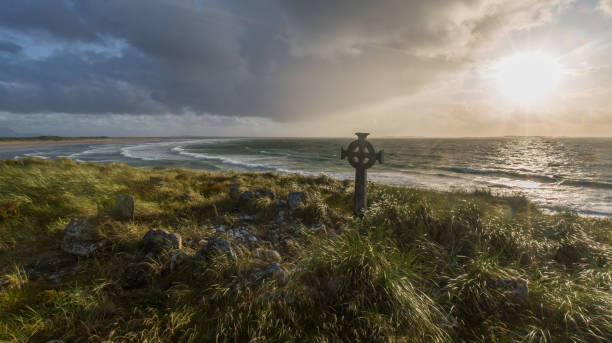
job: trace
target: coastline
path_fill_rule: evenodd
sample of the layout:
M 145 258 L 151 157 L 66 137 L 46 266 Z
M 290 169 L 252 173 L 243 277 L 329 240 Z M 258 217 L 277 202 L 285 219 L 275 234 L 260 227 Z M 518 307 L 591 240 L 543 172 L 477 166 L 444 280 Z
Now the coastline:
M 115 138 L 112 137 L 108 138 L 81 138 L 71 139 L 49 140 L 38 139 L 26 140 L 19 140 L 19 139 L 4 141 L 0 141 L 0 149 L 10 149 L 31 148 L 43 146 L 57 146 L 92 143 L 104 143 L 127 142 L 154 142 L 161 141 L 163 138 L 155 137 L 148 138 L 146 137 L 125 137 Z

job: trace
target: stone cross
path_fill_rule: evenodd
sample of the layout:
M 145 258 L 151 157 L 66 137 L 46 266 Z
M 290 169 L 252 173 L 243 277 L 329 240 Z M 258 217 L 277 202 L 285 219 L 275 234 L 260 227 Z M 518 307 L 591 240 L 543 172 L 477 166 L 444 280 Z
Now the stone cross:
M 365 139 L 370 133 L 356 133 L 358 139 L 350 143 L 347 149 L 341 148 L 341 159 L 347 158 L 350 164 L 356 169 L 354 203 L 356 215 L 361 215 L 363 211 L 367 208 L 367 196 L 366 192 L 367 182 L 367 169 L 373 166 L 376 162 L 383 163 L 383 150 L 376 152 L 372 144 Z

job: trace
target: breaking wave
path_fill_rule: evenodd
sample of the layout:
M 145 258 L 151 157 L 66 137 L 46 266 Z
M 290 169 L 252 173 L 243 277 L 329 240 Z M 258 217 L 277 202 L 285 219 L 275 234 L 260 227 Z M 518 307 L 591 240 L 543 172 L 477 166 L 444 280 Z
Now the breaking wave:
M 271 168 L 268 168 L 261 164 L 249 163 L 237 160 L 222 156 L 212 155 L 201 153 L 197 153 L 189 152 L 185 151 L 182 146 L 178 146 L 171 149 L 171 151 L 176 153 L 180 155 L 194 158 L 198 159 L 216 161 L 228 165 L 240 167 L 247 169 L 260 170 L 271 170 Z
M 552 183 L 562 181 L 554 176 L 548 176 L 539 174 L 521 173 L 500 170 L 486 169 L 473 169 L 469 168 L 449 167 L 441 167 L 440 170 L 448 171 L 460 174 L 471 174 L 488 175 L 505 177 L 519 179 L 524 180 L 528 180 L 544 182 Z

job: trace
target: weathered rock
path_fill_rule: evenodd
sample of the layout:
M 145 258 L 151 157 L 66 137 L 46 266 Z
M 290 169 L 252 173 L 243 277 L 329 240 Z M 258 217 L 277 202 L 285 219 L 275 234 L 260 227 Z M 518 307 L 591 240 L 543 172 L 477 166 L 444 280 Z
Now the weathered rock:
M 252 191 L 245 191 L 243 192 L 242 192 L 240 197 L 242 201 L 247 201 L 253 198 L 255 198 L 255 193 Z
M 227 228 L 227 226 L 223 225 L 217 225 L 219 226 L 215 226 L 215 228 L 214 228 L 216 232 L 222 233 L 226 232 Z
M 336 229 L 336 233 L 341 234 L 345 231 L 346 227 L 344 224 L 340 224 Z
M 212 239 L 203 247 L 197 252 L 196 256 L 201 257 L 208 257 L 216 253 L 223 253 L 229 255 L 233 254 L 233 250 L 231 244 L 227 241 L 223 239 Z
M 115 207 L 114 211 L 119 218 L 123 220 L 134 220 L 134 199 L 131 195 L 127 194 L 121 194 L 116 197 L 115 202 Z
M 124 274 L 124 280 L 123 289 L 133 289 L 141 287 L 147 284 L 150 280 L 151 267 L 147 263 L 141 262 L 139 263 L 131 263 L 127 265 Z
M 257 249 L 255 252 L 255 256 L 268 262 L 277 262 L 277 263 L 282 261 L 282 259 L 280 255 L 276 250 L 266 249 Z
M 324 224 L 318 224 L 320 225 L 316 225 L 310 228 L 314 232 L 325 232 L 326 230 L 326 225 Z
M 90 255 L 102 246 L 104 243 L 93 226 L 85 219 L 72 219 L 64 229 L 64 234 L 62 248 L 65 252 L 76 255 L 82 256 L 86 256 Z
M 75 264 L 75 265 L 65 267 L 58 270 L 52 273 L 43 275 L 47 280 L 52 281 L 56 281 L 60 279 L 69 275 L 72 276 L 76 275 L 77 272 L 83 269 L 83 265 L 79 264 Z
M 169 233 L 167 230 L 154 228 L 149 230 L 143 237 L 143 243 L 147 250 L 151 251 L 156 252 L 167 249 L 182 249 L 182 239 L 180 235 L 175 233 Z
M 170 271 L 174 271 L 185 259 L 185 254 L 180 250 L 174 250 L 171 256 L 170 263 Z
M 277 263 L 269 263 L 260 269 L 256 270 L 250 274 L 250 278 L 254 281 L 259 281 L 266 278 L 274 278 L 279 285 L 285 285 L 289 280 L 289 273 L 287 269 L 281 265 Z
M 149 184 L 151 184 L 153 186 L 161 186 L 163 183 L 163 179 L 161 177 L 157 177 L 151 176 L 149 179 Z
M 252 221 L 257 220 L 261 217 L 258 215 L 242 215 L 237 217 L 239 218 L 237 219 L 244 221 Z
M 327 283 L 327 287 L 331 294 L 337 295 L 341 293 L 340 292 L 343 286 L 343 283 L 339 280 L 329 280 Z
M 232 183 L 234 184 L 230 184 L 229 189 L 230 198 L 236 201 L 240 199 L 240 185 L 237 183 Z
M 275 193 L 269 189 L 265 188 L 263 188 L 256 191 L 256 196 L 259 198 L 263 197 L 267 197 L 272 200 L 276 199 L 275 198 Z
M 514 301 L 523 301 L 528 299 L 529 293 L 527 281 L 523 279 L 519 278 L 490 278 L 486 280 L 488 286 L 494 289 L 501 291 L 507 299 Z
M 293 210 L 298 209 L 302 203 L 304 203 L 306 199 L 306 193 L 302 192 L 293 192 L 288 195 L 288 197 L 287 202 L 290 209 Z
M 180 200 L 185 201 L 197 201 L 200 195 L 196 192 L 191 189 L 189 189 L 183 193 L 180 197 Z
M 588 243 L 581 241 L 568 242 L 570 241 L 563 241 L 558 248 L 554 259 L 561 263 L 568 264 L 578 263 L 582 262 L 583 263 L 587 262 L 589 254 L 584 252 L 589 252 Z
M 284 221 L 285 217 L 285 211 L 281 211 L 283 210 L 279 211 L 277 216 L 276 223 L 280 223 Z
M 33 266 L 34 270 L 44 273 L 55 272 L 62 269 L 73 266 L 77 261 L 75 257 L 71 255 L 53 253 L 51 254 L 47 254 L 42 256 L 37 259 Z

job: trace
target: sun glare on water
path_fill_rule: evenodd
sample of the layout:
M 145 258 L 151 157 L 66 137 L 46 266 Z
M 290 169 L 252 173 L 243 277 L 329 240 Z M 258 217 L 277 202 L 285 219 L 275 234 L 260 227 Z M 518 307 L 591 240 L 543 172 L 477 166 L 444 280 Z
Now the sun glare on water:
M 502 94 L 511 101 L 523 104 L 529 104 L 546 100 L 555 91 L 562 77 L 562 66 L 556 59 L 546 54 L 539 52 L 522 52 L 503 59 L 495 65 L 495 74 L 499 88 Z

